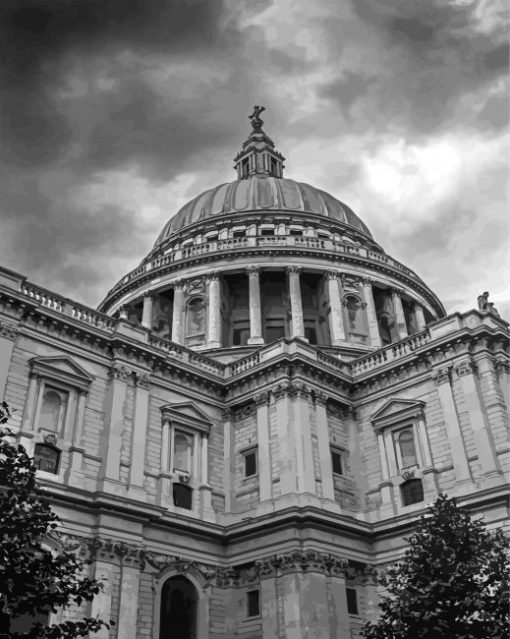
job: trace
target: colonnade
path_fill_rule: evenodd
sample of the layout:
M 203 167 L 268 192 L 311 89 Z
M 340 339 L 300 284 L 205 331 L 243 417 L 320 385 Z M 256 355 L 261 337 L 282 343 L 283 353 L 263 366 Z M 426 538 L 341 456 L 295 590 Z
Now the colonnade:
M 329 331 L 332 345 L 342 345 L 349 342 L 348 329 L 345 324 L 345 315 L 343 309 L 346 294 L 353 293 L 352 289 L 346 291 L 340 272 L 326 271 L 325 291 L 329 305 Z M 218 348 L 222 347 L 221 289 L 220 274 L 214 273 L 207 276 L 204 296 L 207 300 L 207 318 L 205 332 L 205 345 L 209 348 Z M 246 269 L 248 284 L 249 310 L 249 345 L 264 344 L 262 314 L 260 268 L 254 266 Z M 301 291 L 301 268 L 289 265 L 286 269 L 287 279 L 287 287 L 290 303 L 290 327 L 291 337 L 306 340 L 304 315 Z M 355 293 L 359 298 L 366 315 L 367 337 L 367 344 L 376 348 L 382 346 L 373 288 L 373 281 L 367 278 L 360 278 Z M 181 280 L 174 283 L 174 293 L 171 338 L 175 343 L 184 344 L 186 340 L 185 331 L 185 321 L 186 303 L 185 282 Z M 407 324 L 402 301 L 403 291 L 393 288 L 386 291 L 391 300 L 396 338 L 402 339 L 408 336 L 410 328 Z M 141 324 L 147 328 L 151 328 L 154 298 L 150 293 L 144 297 Z M 426 323 L 423 307 L 415 301 L 412 308 L 414 331 L 422 331 Z

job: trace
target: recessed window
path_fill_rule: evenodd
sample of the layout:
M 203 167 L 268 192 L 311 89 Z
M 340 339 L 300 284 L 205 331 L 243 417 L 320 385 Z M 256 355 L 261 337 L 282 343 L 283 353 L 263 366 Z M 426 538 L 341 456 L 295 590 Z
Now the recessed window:
M 191 472 L 193 452 L 193 438 L 186 434 L 177 431 L 175 434 L 173 454 L 173 471 L 180 470 L 189 473 Z
M 265 332 L 265 342 L 270 343 L 276 341 L 281 338 L 285 337 L 285 329 L 283 325 L 280 326 L 276 325 L 271 326 L 267 326 Z
M 45 386 L 38 422 L 38 428 L 60 434 L 62 433 L 64 424 L 68 401 L 68 393 L 64 391 L 58 390 L 49 386 Z
M 346 588 L 348 614 L 359 615 L 358 611 L 357 592 L 355 588 Z
M 241 178 L 245 178 L 249 177 L 249 159 L 246 159 L 242 161 L 241 168 Z
M 403 469 L 418 465 L 413 427 L 400 430 L 393 433 L 397 459 L 400 469 Z
M 60 459 L 60 451 L 55 447 L 44 444 L 36 444 L 34 450 L 34 464 L 38 470 L 54 474 L 58 474 Z
M 331 450 L 332 470 L 334 474 L 343 475 L 343 468 L 342 457 L 341 453 L 337 450 Z
M 177 483 L 173 483 L 173 496 L 174 506 L 190 510 L 192 509 L 192 499 L 193 489 L 189 486 L 185 484 Z
M 260 616 L 260 591 L 258 590 L 247 591 L 247 616 L 251 617 Z
M 315 327 L 309 326 L 305 326 L 305 338 L 309 340 L 307 341 L 311 344 L 317 344 L 317 333 Z
M 297 229 L 290 229 L 290 235 L 295 236 L 303 236 L 303 230 Z
M 249 327 L 233 327 L 232 344 L 233 346 L 237 346 L 246 345 L 250 336 L 250 331 Z
M 249 477 L 253 476 L 257 474 L 257 454 L 255 450 L 244 453 L 244 476 Z
M 274 236 L 274 229 L 272 228 L 262 228 L 260 232 L 262 236 Z
M 402 500 L 402 504 L 405 506 L 424 501 L 424 495 L 422 481 L 417 478 L 413 478 L 403 483 L 400 487 Z
M 233 231 L 233 238 L 241 238 L 246 236 L 246 230 L 237 230 Z

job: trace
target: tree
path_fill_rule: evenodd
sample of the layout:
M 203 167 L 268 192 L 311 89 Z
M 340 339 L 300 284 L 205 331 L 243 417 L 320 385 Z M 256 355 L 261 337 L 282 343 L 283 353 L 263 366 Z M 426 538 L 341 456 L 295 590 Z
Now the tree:
M 0 407 L 0 632 L 13 639 L 30 638 L 68 639 L 85 636 L 91 631 L 97 631 L 110 625 L 100 620 L 87 618 L 77 621 L 68 620 L 51 626 L 36 621 L 36 614 L 56 612 L 57 607 L 67 609 L 73 604 L 79 605 L 84 601 L 91 601 L 103 585 L 83 575 L 87 562 L 77 557 L 73 553 L 55 549 L 47 540 L 58 536 L 59 519 L 52 511 L 49 502 L 42 495 L 36 484 L 36 469 L 32 460 L 21 445 L 16 445 L 12 433 L 4 426 L 10 417 L 8 405 L 4 401 Z M 16 621 L 22 617 L 31 625 L 30 631 L 16 632 Z
M 467 512 L 457 506 L 455 499 L 440 495 L 429 509 L 429 515 L 422 517 L 416 531 L 407 540 L 409 547 L 401 561 L 389 569 L 379 582 L 387 591 L 380 604 L 381 615 L 377 623 L 367 623 L 361 634 L 368 639 L 494 639 L 508 636 L 509 630 L 508 610 L 509 576 L 507 569 L 509 542 L 500 530 L 488 533 L 480 521 L 473 520 Z

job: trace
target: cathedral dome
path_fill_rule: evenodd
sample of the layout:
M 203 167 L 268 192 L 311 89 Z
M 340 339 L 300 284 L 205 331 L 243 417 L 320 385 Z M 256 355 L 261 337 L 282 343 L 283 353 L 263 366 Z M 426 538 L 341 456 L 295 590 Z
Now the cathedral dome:
M 155 243 L 154 249 L 172 235 L 191 225 L 215 216 L 262 211 L 274 211 L 323 216 L 340 223 L 372 238 L 369 229 L 349 207 L 326 192 L 310 185 L 292 180 L 270 176 L 253 175 L 247 178 L 220 185 L 204 192 L 190 201 L 183 207 L 167 222 Z

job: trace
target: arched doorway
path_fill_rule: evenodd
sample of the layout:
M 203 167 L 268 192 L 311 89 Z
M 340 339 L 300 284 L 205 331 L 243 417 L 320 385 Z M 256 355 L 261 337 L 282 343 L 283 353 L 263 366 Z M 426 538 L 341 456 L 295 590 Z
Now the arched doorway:
M 193 584 L 187 578 L 180 576 L 175 576 L 168 579 L 164 584 L 161 592 L 160 625 L 159 639 L 197 639 L 197 610 L 198 594 Z

